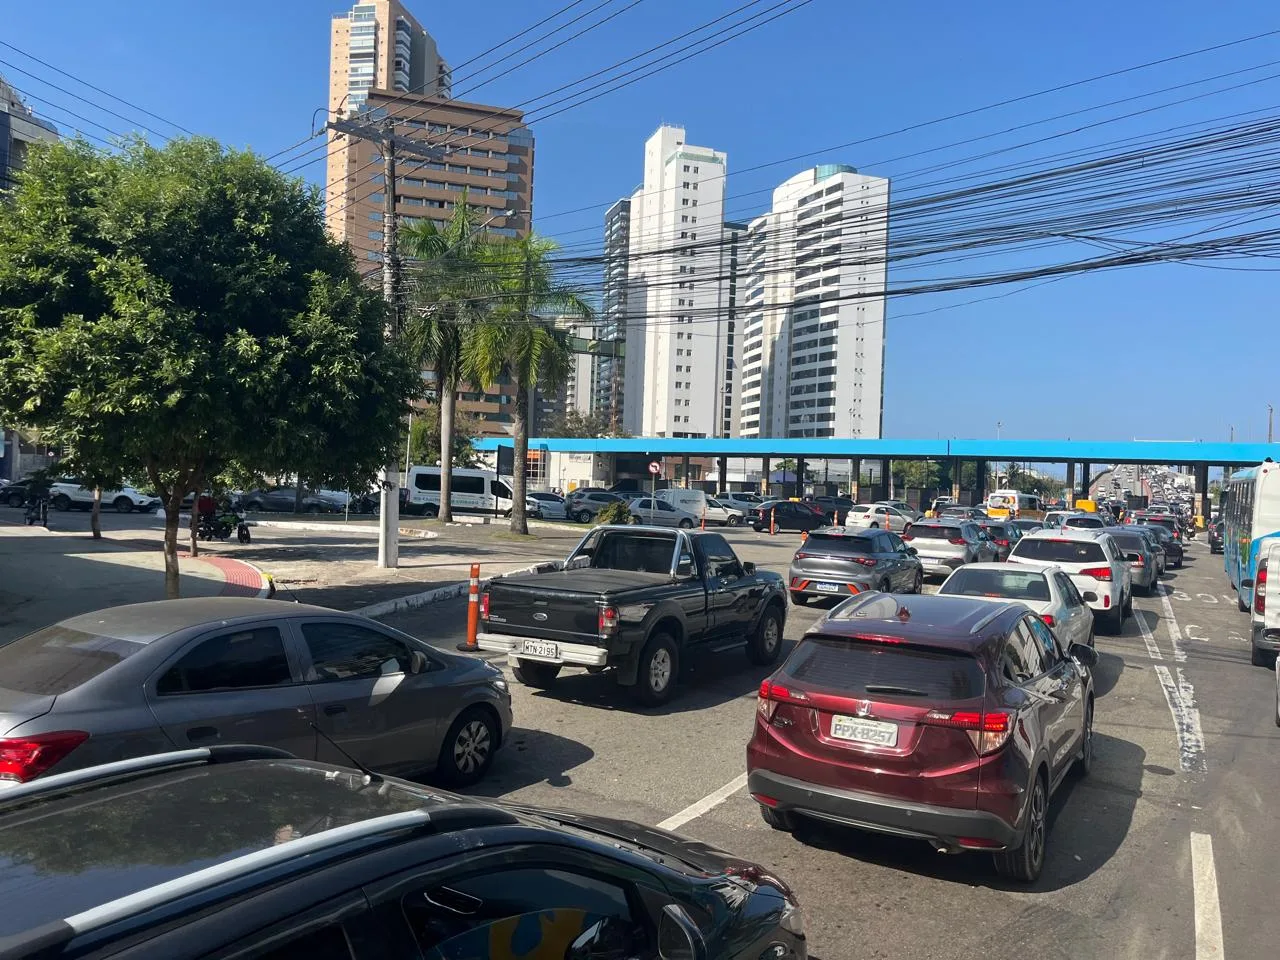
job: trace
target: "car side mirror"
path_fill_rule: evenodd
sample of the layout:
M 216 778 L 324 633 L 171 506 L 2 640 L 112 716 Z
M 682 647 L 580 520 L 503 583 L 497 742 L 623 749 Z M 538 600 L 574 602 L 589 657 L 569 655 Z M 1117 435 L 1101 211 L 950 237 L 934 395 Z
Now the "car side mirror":
M 410 660 L 410 673 L 416 675 L 429 672 L 430 668 L 430 661 L 426 655 L 421 651 L 416 650 L 412 652 Z
M 742 564 L 743 573 L 747 576 L 753 576 L 756 572 L 756 566 L 754 562 L 748 561 L 744 561 Z
M 635 955 L 640 933 L 636 927 L 626 921 L 610 917 L 605 917 L 588 926 L 570 945 L 564 953 L 565 960 L 592 960 Z
M 1096 667 L 1098 660 L 1098 654 L 1096 649 L 1085 644 L 1073 643 L 1070 647 L 1068 652 L 1072 659 L 1080 664 L 1091 668 Z
M 1087 591 L 1082 594 L 1082 599 L 1087 603 L 1093 603 L 1098 601 L 1099 597 L 1094 591 Z
M 919 552 L 917 548 L 911 547 L 906 547 L 906 551 L 908 555 L 913 556 L 918 556 Z
M 661 960 L 706 960 L 706 946 L 698 929 L 684 909 L 676 904 L 668 904 L 663 909 L 658 931 L 658 955 Z

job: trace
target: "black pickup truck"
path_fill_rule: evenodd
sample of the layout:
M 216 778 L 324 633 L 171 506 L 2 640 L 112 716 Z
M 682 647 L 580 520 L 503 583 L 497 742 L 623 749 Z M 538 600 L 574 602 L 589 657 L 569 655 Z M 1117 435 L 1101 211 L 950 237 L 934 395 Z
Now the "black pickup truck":
M 722 534 L 651 527 L 605 525 L 594 528 L 557 569 L 493 578 L 481 599 L 480 649 L 507 653 L 518 681 L 538 688 L 552 685 L 564 665 L 582 666 L 593 672 L 613 667 L 619 684 L 630 688 L 639 701 L 652 706 L 667 701 L 674 693 L 683 654 L 695 646 L 711 650 L 743 647 L 754 664 L 774 663 L 781 648 L 786 609 L 784 582 L 779 574 L 757 571 L 752 563 L 740 561 Z

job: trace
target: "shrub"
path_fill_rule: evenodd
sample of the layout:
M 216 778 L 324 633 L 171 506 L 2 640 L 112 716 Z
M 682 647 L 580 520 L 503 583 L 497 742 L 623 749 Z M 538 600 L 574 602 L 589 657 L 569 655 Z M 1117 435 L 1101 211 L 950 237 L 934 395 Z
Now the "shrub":
M 608 504 L 599 511 L 595 521 L 600 524 L 628 524 L 634 522 L 628 503 L 624 501 L 616 501 Z

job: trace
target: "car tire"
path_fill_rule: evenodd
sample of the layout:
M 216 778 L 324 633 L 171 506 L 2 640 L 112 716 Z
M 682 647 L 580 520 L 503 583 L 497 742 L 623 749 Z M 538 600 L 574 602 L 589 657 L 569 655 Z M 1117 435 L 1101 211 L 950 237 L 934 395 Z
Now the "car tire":
M 132 512 L 134 508 L 133 502 L 127 496 L 119 496 L 113 502 L 113 506 L 116 512 L 122 514 L 127 514 Z
M 540 689 L 547 689 L 553 685 L 561 670 L 562 665 L 529 660 L 517 660 L 516 664 L 513 669 L 514 678 L 523 685 Z
M 915 594 L 923 594 L 924 578 L 922 570 L 917 570 L 913 582 L 913 588 L 911 592 Z
M 263 503 L 260 501 L 250 501 L 245 507 L 246 512 L 263 512 Z
M 576 522 L 583 524 L 589 523 L 592 518 L 590 511 L 584 509 L 575 514 L 575 518 Z
M 810 598 L 806 594 L 791 591 L 790 596 L 792 604 L 798 606 L 806 606 Z
M 794 815 L 786 811 L 782 811 L 761 805 L 760 809 L 762 818 L 772 829 L 789 833 L 793 831 L 795 826 Z M 1280 718 L 1277 723 L 1280 724 Z
M 888 594 L 893 593 L 892 583 L 887 579 L 883 579 L 876 588 L 879 592 Z
M 679 669 L 679 652 L 673 638 L 667 632 L 655 632 L 640 651 L 637 675 L 637 681 L 633 689 L 633 695 L 639 703 L 648 706 L 658 706 L 667 702 L 674 695 Z
M 682 529 L 692 529 L 694 525 L 692 521 L 688 518 L 684 518 L 679 521 L 678 526 Z
M 768 606 L 762 615 L 756 630 L 748 640 L 747 655 L 750 662 L 758 666 L 769 665 L 776 662 L 781 650 L 783 639 L 783 616 L 776 606 Z
M 452 786 L 467 786 L 480 780 L 491 766 L 499 744 L 500 730 L 493 713 L 485 707 L 473 706 L 463 711 L 451 726 L 443 741 L 437 767 L 438 775 Z
M 1133 618 L 1133 598 L 1131 592 L 1123 601 L 1121 609 L 1122 613 L 1122 618 Z
M 763 532 L 764 527 L 760 526 L 761 525 L 752 524 L 752 528 L 754 532 L 759 533 Z
M 51 501 L 51 505 L 57 510 L 61 512 L 69 511 L 73 503 L 68 496 L 64 494 L 58 494 Z
M 25 501 L 25 495 L 20 492 L 13 492 L 6 497 L 6 502 L 9 507 L 14 508 L 18 508 L 22 507 Z
M 1093 736 L 1094 704 L 1092 700 L 1087 703 L 1081 750 L 1076 767 L 1076 771 L 1079 777 L 1084 778 L 1089 776 L 1092 771 L 1094 763 L 1094 741 Z
M 322 512 L 322 508 L 319 505 L 313 504 L 305 508 L 305 513 L 309 515 L 318 515 Z
M 1039 878 L 1043 866 L 1047 835 L 1048 792 L 1044 776 L 1038 772 L 1032 788 L 1028 793 L 1026 814 L 1027 822 L 1022 841 L 1017 848 L 996 854 L 994 858 L 995 867 L 1000 876 L 1023 883 L 1031 883 Z
M 741 521 L 736 515 L 729 515 L 726 520 L 725 525 L 729 527 L 735 527 L 739 525 Z
M 1251 644 L 1251 665 L 1272 668 L 1273 668 L 1276 661 L 1276 655 L 1268 651 Z
M 872 522 L 870 525 L 870 529 L 879 529 L 879 525 L 878 522 Z
M 1115 635 L 1121 634 L 1123 630 L 1123 611 L 1122 607 L 1116 607 L 1106 612 L 1103 617 L 1108 633 Z

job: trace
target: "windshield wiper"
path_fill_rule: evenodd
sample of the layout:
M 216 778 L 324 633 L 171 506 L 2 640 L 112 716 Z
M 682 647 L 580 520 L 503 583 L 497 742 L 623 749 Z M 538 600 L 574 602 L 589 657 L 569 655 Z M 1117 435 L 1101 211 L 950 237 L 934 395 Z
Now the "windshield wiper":
M 928 692 L 917 689 L 906 687 L 890 685 L 865 685 L 864 690 L 868 693 L 873 693 L 908 696 L 928 696 Z

